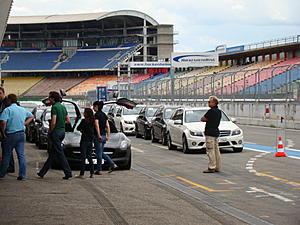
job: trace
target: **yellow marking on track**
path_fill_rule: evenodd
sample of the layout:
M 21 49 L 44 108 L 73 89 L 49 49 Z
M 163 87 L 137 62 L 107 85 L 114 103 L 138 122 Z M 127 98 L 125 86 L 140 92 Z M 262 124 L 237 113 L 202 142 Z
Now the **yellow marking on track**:
M 212 192 L 222 192 L 233 191 L 231 190 L 218 190 L 212 189 L 210 188 L 199 184 L 188 180 L 181 177 L 177 177 L 179 176 L 175 177 L 179 180 L 183 181 L 196 187 L 198 187 L 207 191 Z
M 290 181 L 286 179 L 277 177 L 269 174 L 259 172 L 255 172 L 255 174 L 262 176 L 268 177 L 273 179 L 276 180 L 282 181 L 287 183 L 290 184 L 300 186 L 300 183 L 298 182 Z
M 132 147 L 132 151 L 133 150 L 137 152 L 144 153 L 144 151 L 138 148 L 134 147 Z
M 300 188 L 292 188 L 295 189 L 300 189 Z

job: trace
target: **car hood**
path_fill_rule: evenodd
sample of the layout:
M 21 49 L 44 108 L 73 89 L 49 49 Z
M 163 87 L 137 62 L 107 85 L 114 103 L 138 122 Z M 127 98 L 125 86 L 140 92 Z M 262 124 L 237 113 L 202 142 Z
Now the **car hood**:
M 110 139 L 106 142 L 105 147 L 106 148 L 114 148 L 112 149 L 120 148 L 122 142 L 125 141 L 128 143 L 128 146 L 131 146 L 131 141 L 124 134 L 119 132 L 120 133 L 111 133 L 110 135 Z M 73 132 L 66 132 L 65 137 L 63 141 L 63 145 L 68 148 L 76 147 L 80 147 L 80 145 L 81 133 L 77 131 Z
M 204 122 L 195 122 L 193 123 L 187 123 L 185 124 L 186 128 L 192 131 L 200 131 L 204 132 L 206 123 Z M 219 130 L 232 130 L 239 129 L 239 127 L 231 121 L 221 121 L 219 126 Z
M 123 115 L 123 119 L 127 121 L 136 121 L 136 120 L 138 116 L 139 115 Z

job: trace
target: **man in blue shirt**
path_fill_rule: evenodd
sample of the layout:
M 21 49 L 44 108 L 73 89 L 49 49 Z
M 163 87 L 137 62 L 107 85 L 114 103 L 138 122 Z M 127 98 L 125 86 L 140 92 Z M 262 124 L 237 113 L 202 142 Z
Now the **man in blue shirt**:
M 7 101 L 7 97 L 5 95 L 5 91 L 3 87 L 0 87 L 0 116 L 1 114 L 4 110 L 7 106 L 8 108 Z M 15 168 L 13 154 L 11 154 L 11 158 L 9 164 L 8 171 L 6 172 L 10 173 L 14 173 L 15 172 Z M 3 143 L 1 139 L 1 143 L 2 153 L 3 151 Z M 0 135 L 3 136 L 3 134 Z
M 17 105 L 17 96 L 14 94 L 8 94 L 7 101 L 10 106 L 4 109 L 3 113 L 1 114 L 0 119 L 3 123 L 1 127 L 3 133 L 5 133 L 5 139 L 3 142 L 3 160 L 0 171 L 0 178 L 3 178 L 5 176 L 9 163 L 13 148 L 16 149 L 17 154 L 19 163 L 19 173 L 18 180 L 23 180 L 26 176 L 26 160 L 24 151 L 25 141 L 25 125 L 29 124 L 33 118 L 33 115 L 28 111 L 21 107 Z

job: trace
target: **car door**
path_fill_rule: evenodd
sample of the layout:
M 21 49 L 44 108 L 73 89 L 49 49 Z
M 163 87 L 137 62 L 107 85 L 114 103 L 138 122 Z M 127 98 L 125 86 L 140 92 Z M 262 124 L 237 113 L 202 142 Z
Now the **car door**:
M 182 139 L 183 127 L 182 123 L 180 124 L 178 124 L 174 123 L 173 130 L 173 134 L 174 138 L 172 140 L 175 144 L 180 145 L 182 144 Z M 183 121 L 183 111 L 184 111 L 183 109 L 179 109 L 176 114 L 175 122 L 179 121 Z
M 120 126 L 121 121 L 122 111 L 123 110 L 121 107 L 116 110 L 116 114 L 114 118 L 115 125 L 118 130 L 120 131 L 121 129 L 121 124 Z
M 156 138 L 161 139 L 162 139 L 162 132 L 164 124 L 163 115 L 163 111 L 164 110 L 160 109 L 157 115 L 155 123 L 156 123 L 155 136 Z
M 142 109 L 140 112 L 138 117 L 136 121 L 136 125 L 138 132 L 138 133 L 142 134 L 143 118 L 145 113 L 145 109 Z
M 168 123 L 168 131 L 172 141 L 172 143 L 175 137 L 175 126 L 174 121 L 175 121 L 177 116 L 178 110 L 176 110 L 173 114 Z

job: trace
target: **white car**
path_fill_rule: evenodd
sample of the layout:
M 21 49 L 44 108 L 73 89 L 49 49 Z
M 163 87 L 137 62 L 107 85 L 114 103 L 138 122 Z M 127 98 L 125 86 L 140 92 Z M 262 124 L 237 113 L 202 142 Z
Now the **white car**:
M 168 147 L 170 150 L 175 149 L 178 147 L 182 148 L 184 153 L 190 152 L 194 150 L 198 150 L 206 148 L 205 141 L 205 137 L 204 132 L 206 123 L 199 120 L 209 109 L 208 107 L 195 107 L 193 108 L 180 108 L 175 111 L 172 116 L 168 123 Z M 219 141 L 219 148 L 232 148 L 236 152 L 241 152 L 243 149 L 243 132 L 222 110 L 222 114 L 221 121 L 219 127 L 220 132 Z
M 118 130 L 118 131 L 122 132 L 126 134 L 135 134 L 135 123 L 140 111 L 140 110 L 144 107 L 139 105 L 132 109 L 128 109 L 124 107 L 121 107 L 117 109 L 115 117 L 113 118 L 114 122 L 115 125 Z

